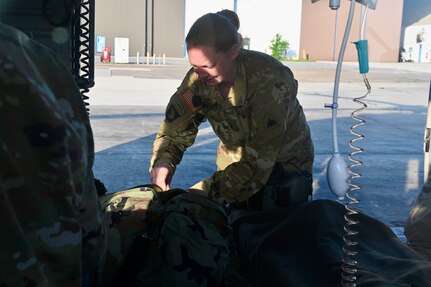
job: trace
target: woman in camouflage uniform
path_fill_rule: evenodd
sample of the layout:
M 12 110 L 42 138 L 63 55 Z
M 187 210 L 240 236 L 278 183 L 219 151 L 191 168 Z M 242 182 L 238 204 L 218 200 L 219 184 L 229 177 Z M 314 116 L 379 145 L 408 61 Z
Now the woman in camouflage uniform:
M 312 189 L 312 170 L 314 151 L 309 128 L 302 108 L 297 98 L 297 83 L 290 69 L 274 58 L 263 53 L 242 49 L 241 36 L 237 31 L 239 27 L 239 19 L 235 12 L 228 10 L 204 15 L 193 24 L 186 38 L 188 56 L 192 67 L 171 99 L 167 107 L 165 117 L 154 142 L 152 158 L 150 164 L 151 182 L 166 190 L 170 188 L 170 183 L 176 167 L 180 162 L 186 149 L 192 145 L 196 137 L 200 123 L 207 119 L 221 142 L 219 146 L 216 160 L 218 169 L 211 177 L 203 180 L 192 187 L 199 190 L 221 203 L 234 203 L 238 206 L 260 210 L 274 207 L 284 207 L 310 200 Z

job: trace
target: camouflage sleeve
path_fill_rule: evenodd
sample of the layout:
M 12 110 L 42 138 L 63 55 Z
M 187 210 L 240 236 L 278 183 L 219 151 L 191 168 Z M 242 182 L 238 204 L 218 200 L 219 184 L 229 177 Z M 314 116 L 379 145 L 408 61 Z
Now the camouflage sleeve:
M 0 144 L 0 237 L 0 286 L 81 286 L 82 275 L 95 269 L 104 255 L 105 237 L 101 214 L 93 180 L 92 169 L 94 154 L 92 135 L 87 113 L 83 104 L 78 87 L 64 64 L 46 48 L 28 39 L 25 35 L 10 27 L 0 24 Z
M 283 82 L 278 84 L 273 81 L 269 82 L 256 91 L 255 98 L 257 99 L 253 102 L 250 123 L 250 130 L 246 131 L 249 135 L 242 152 L 241 160 L 231 164 L 221 171 L 216 172 L 212 177 L 211 190 L 212 196 L 221 202 L 240 202 L 246 200 L 262 188 L 269 178 L 282 145 L 283 139 L 286 132 L 287 119 L 290 113 L 287 101 L 284 96 L 289 88 L 287 83 Z M 292 93 L 296 93 L 296 86 L 292 89 Z
M 186 149 L 194 143 L 198 131 L 198 127 L 205 117 L 202 113 L 198 113 L 202 104 L 197 96 L 197 86 L 193 85 L 195 78 L 195 73 L 191 70 L 185 78 L 180 86 L 170 100 L 165 113 L 165 118 L 158 131 L 153 146 L 152 157 L 150 163 L 150 173 L 154 163 L 168 163 L 174 167 L 179 164 Z

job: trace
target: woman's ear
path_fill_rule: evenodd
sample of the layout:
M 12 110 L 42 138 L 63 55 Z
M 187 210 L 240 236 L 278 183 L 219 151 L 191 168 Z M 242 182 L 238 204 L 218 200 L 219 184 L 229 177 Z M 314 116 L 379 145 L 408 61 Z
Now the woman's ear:
M 228 52 L 231 59 L 236 59 L 239 54 L 239 53 L 241 49 L 240 45 L 239 44 L 235 44 L 230 48 L 229 52 Z

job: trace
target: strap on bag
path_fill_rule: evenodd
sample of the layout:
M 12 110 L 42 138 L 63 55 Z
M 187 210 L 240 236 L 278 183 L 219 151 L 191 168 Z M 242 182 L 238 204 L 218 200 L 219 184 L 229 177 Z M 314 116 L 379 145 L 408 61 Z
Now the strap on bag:
M 145 267 L 148 258 L 149 252 L 157 243 L 164 217 L 165 205 L 170 199 L 178 195 L 186 193 L 186 191 L 181 189 L 174 189 L 167 191 L 163 191 L 159 186 L 151 184 L 134 186 L 133 188 L 149 188 L 153 190 L 154 195 L 153 199 L 148 208 L 147 215 L 147 228 L 141 233 L 136 236 L 125 259 L 123 266 L 120 269 L 117 277 L 115 286 L 134 286 L 136 277 Z

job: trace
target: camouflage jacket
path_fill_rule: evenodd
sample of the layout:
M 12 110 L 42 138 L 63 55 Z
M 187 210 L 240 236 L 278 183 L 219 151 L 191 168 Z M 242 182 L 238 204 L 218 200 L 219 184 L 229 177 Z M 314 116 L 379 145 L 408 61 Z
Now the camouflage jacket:
M 253 51 L 243 50 L 237 60 L 237 75 L 233 87 L 227 92 L 221 84 L 213 88 L 198 80 L 197 74 L 191 69 L 186 76 L 168 104 L 165 117 L 154 142 L 150 169 L 156 163 L 167 163 L 175 166 L 179 164 L 186 149 L 194 143 L 200 122 L 208 119 L 215 133 L 221 140 L 217 156 L 218 171 L 210 178 L 204 180 L 193 187 L 208 192 L 220 202 L 234 202 L 246 200 L 260 189 L 267 181 L 276 162 L 281 163 L 287 172 L 307 171 L 311 173 L 314 156 L 314 150 L 309 128 L 301 106 L 297 98 L 297 83 L 290 69 L 275 59 L 265 54 Z
M 93 139 L 88 117 L 78 88 L 72 76 L 61 60 L 48 49 L 31 40 L 27 36 L 15 29 L 0 23 L 0 205 L 0 286 L 81 286 L 82 274 L 94 270 L 102 258 L 106 244 L 106 239 L 92 173 L 94 154 Z

